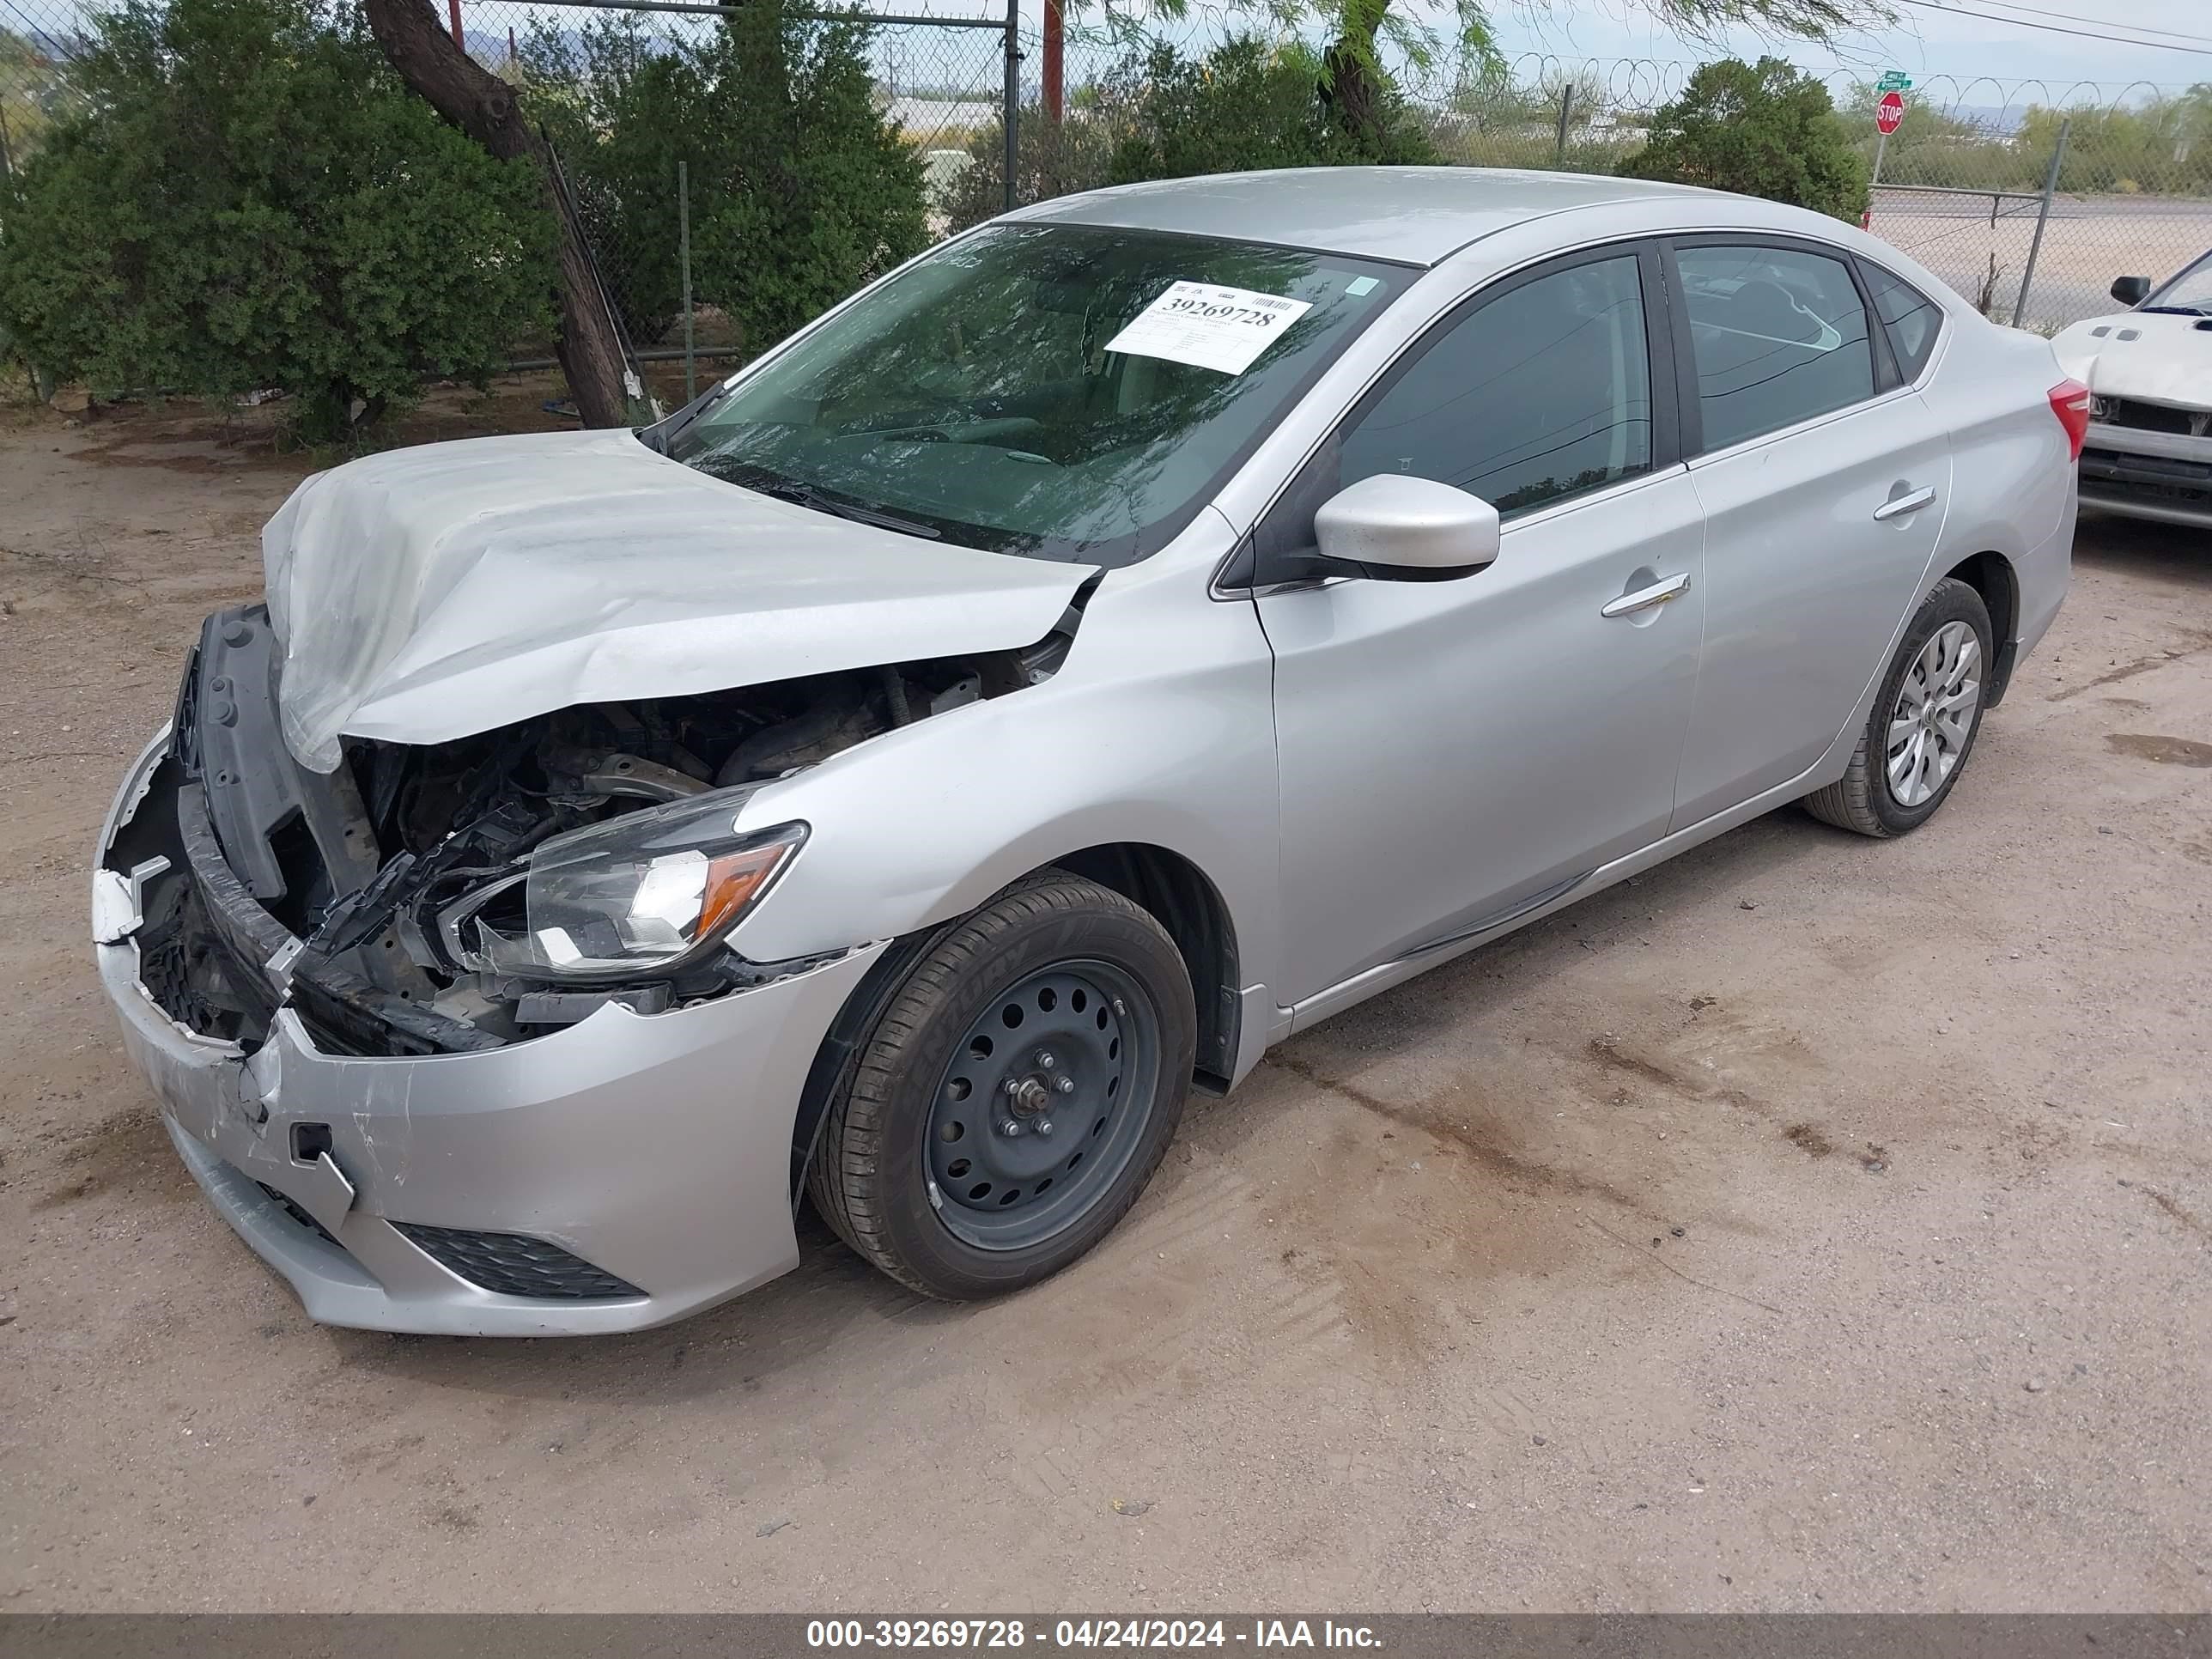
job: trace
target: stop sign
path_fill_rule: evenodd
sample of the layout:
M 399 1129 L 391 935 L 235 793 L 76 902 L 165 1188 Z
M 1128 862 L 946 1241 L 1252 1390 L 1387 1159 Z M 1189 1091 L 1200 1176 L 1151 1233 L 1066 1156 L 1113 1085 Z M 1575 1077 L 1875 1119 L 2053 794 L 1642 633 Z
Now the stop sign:
M 1893 133 L 1900 126 L 1905 110 L 1904 98 L 1900 93 L 1892 90 L 1882 96 L 1877 104 L 1876 118 L 1879 131 L 1885 136 Z

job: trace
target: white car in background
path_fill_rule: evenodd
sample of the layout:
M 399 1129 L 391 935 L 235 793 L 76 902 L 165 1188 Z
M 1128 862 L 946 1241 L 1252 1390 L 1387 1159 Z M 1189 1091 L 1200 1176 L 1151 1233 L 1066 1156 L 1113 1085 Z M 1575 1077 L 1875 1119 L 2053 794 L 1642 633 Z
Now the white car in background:
M 2057 336 L 2053 343 L 2064 371 L 2092 391 L 2091 422 L 2080 461 L 2080 504 L 2124 515 L 2192 526 L 2212 527 L 2212 251 L 2155 289 L 2146 276 L 2121 276 L 2110 291 L 2131 311 L 2077 323 Z

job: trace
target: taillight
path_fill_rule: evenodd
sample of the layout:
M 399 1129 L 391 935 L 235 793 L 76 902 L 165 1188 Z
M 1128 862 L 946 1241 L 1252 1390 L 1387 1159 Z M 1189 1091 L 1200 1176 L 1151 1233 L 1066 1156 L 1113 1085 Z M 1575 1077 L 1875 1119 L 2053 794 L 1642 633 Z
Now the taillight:
M 2091 394 L 2087 387 L 2069 378 L 2051 389 L 2048 396 L 2051 408 L 2067 434 L 2071 460 L 2079 462 L 2091 417 Z

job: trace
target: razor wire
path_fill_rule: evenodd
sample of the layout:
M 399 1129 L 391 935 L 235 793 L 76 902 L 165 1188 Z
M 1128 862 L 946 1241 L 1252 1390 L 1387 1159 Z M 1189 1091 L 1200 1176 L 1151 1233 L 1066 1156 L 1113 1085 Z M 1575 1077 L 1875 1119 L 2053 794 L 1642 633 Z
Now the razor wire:
M 2106 290 L 2119 275 L 2163 277 L 2212 246 L 2212 88 L 1922 76 L 1882 155 L 1868 226 L 1993 316 L 2046 331 L 2115 307 Z M 927 234 L 943 237 L 1005 210 L 1010 194 L 1024 203 L 1108 183 L 1150 51 L 1164 45 L 1188 59 L 1246 33 L 1313 50 L 1310 24 L 1281 5 L 1091 8 L 1066 19 L 1060 107 L 1044 105 L 1041 0 L 1018 13 L 1012 66 L 1003 0 L 874 0 L 861 9 L 872 99 L 884 131 L 914 155 Z M 1385 64 L 1442 161 L 1461 166 L 1611 173 L 1648 142 L 1662 110 L 1682 94 L 1698 64 L 1662 58 L 1589 58 L 1535 52 L 1509 58 L 1398 46 Z M 533 94 L 565 75 L 589 108 L 592 30 L 617 19 L 642 53 L 696 54 L 725 23 L 725 8 L 695 0 L 431 0 L 475 60 Z M 0 235 L 4 235 L 5 185 L 87 103 L 71 73 L 112 0 L 0 0 Z M 742 354 L 745 345 L 709 302 L 684 308 L 637 292 L 637 270 L 670 266 L 677 251 L 616 246 L 594 236 L 602 269 L 643 356 L 677 354 L 685 338 L 704 354 Z M 1870 168 L 1876 151 L 1875 80 L 1862 70 L 1814 69 Z M 667 226 L 713 222 L 719 181 L 693 167 L 680 213 L 674 163 L 665 181 L 635 186 L 667 191 Z M 2040 200 L 2062 125 L 2069 137 L 2046 214 Z M 2032 290 L 2021 293 L 2039 217 L 2045 220 Z

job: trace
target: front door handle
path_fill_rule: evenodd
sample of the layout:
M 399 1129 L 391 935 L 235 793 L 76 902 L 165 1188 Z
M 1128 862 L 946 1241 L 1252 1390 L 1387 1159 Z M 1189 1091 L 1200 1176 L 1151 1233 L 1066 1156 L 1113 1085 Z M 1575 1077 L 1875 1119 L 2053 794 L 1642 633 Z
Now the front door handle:
M 1653 585 L 1622 594 L 1601 606 L 1601 616 L 1608 618 L 1617 618 L 1666 603 L 1688 591 L 1692 581 L 1686 572 L 1663 580 Z
M 1905 495 L 1893 497 L 1875 509 L 1872 516 L 1876 521 L 1884 521 L 1913 513 L 1930 504 L 1935 499 L 1936 492 L 1933 487 L 1923 487 Z

